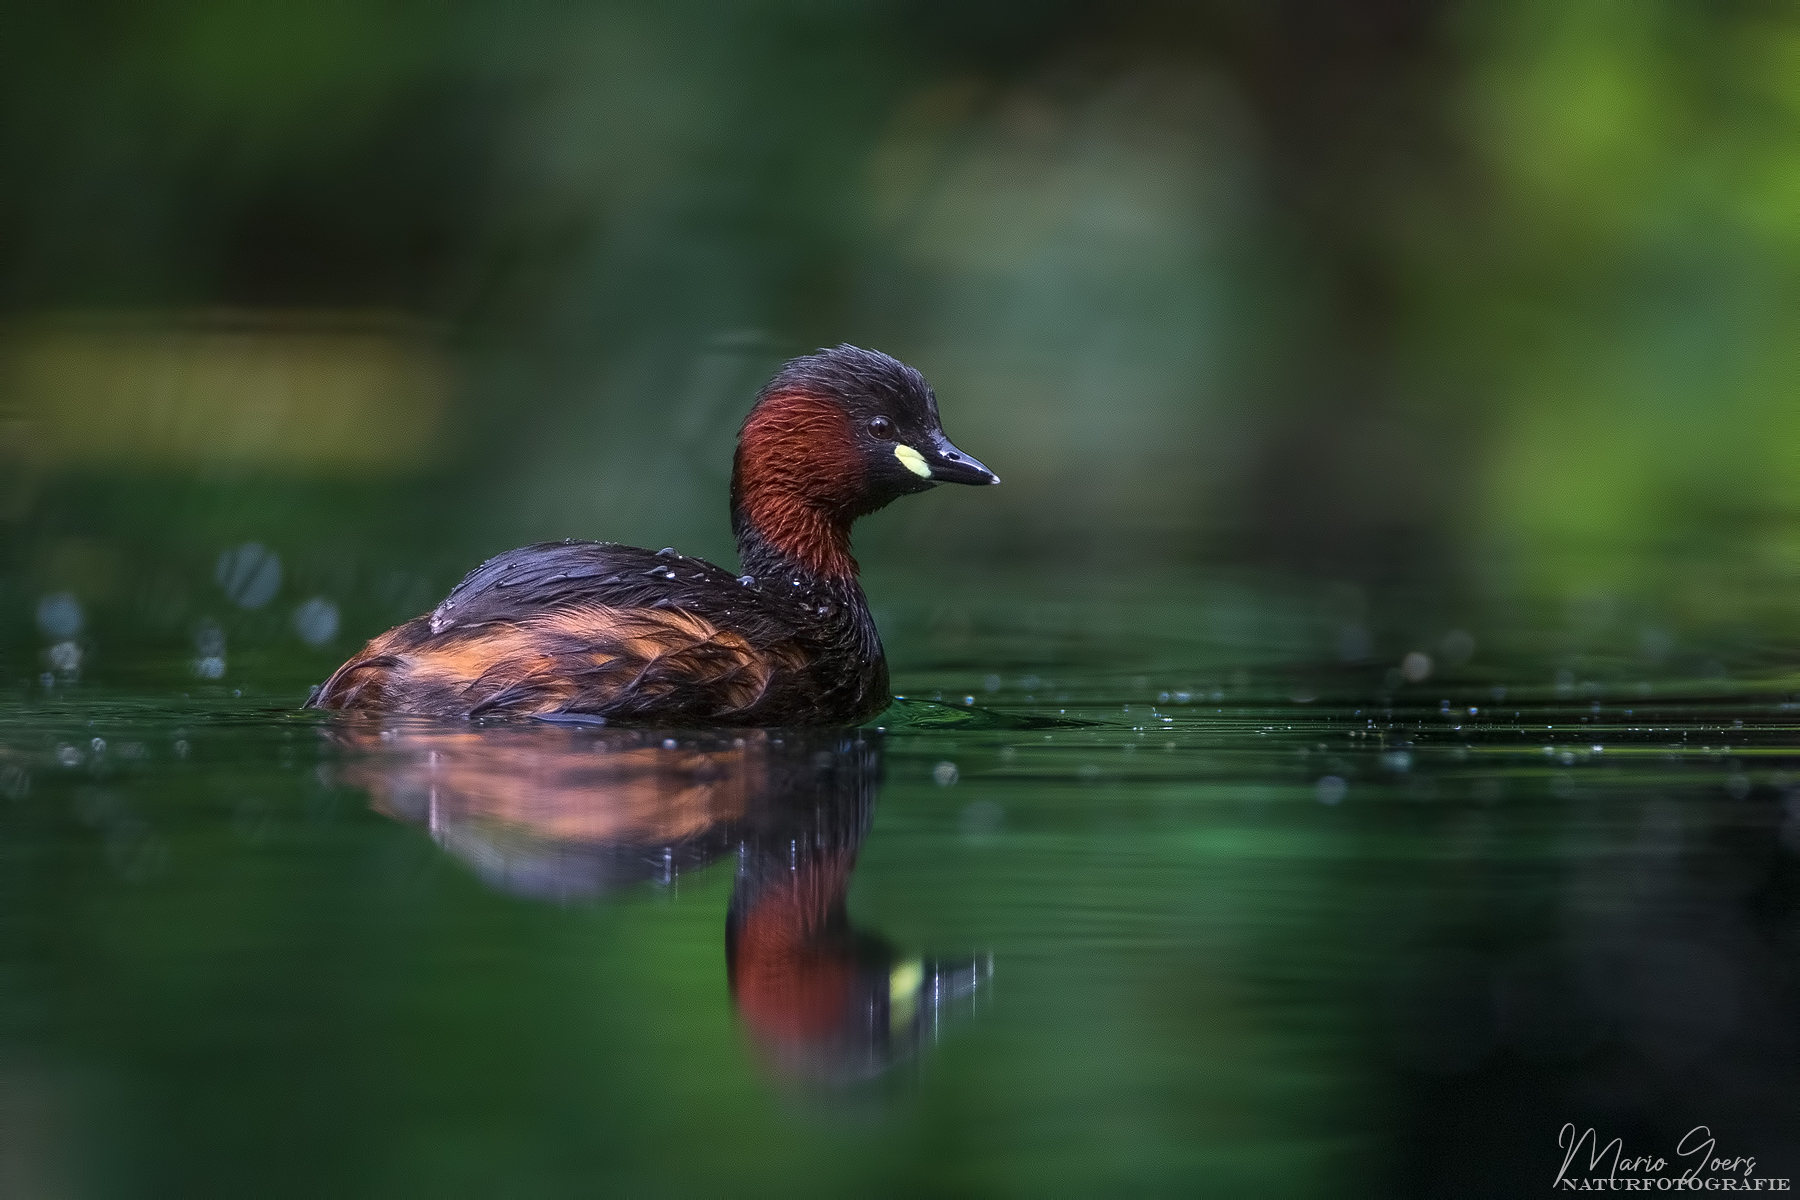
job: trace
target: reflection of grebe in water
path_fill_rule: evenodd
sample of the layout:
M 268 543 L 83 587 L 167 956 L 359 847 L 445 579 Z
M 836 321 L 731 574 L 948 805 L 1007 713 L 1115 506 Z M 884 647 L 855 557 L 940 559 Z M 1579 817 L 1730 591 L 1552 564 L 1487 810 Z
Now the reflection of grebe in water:
M 370 790 L 377 810 L 428 827 L 438 843 L 470 864 L 491 886 L 514 893 L 569 902 L 645 881 L 672 882 L 681 874 L 735 853 L 739 869 L 725 929 L 729 981 L 742 1021 L 770 1065 L 785 1077 L 840 1083 L 876 1074 L 912 1051 L 953 1008 L 968 1004 L 992 968 L 985 958 L 938 961 L 903 956 L 885 941 L 851 926 L 845 898 L 857 853 L 872 818 L 880 770 L 879 736 L 856 731 L 784 733 L 751 730 L 674 736 L 642 731 L 548 727 L 418 727 L 372 732 L 340 727 L 331 735 L 353 747 L 344 782 Z

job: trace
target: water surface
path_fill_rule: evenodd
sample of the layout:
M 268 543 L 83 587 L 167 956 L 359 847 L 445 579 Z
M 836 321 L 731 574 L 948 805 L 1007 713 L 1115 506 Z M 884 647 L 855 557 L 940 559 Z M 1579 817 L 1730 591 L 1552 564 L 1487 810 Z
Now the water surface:
M 8 1126 L 7 1188 L 24 1195 L 1119 1194 L 1510 1195 L 1551 1186 L 1565 1122 L 1665 1155 L 1698 1123 L 1765 1177 L 1795 1174 L 1800 860 L 1799 684 L 1779 639 L 1614 620 L 1603 629 L 1508 610 L 1452 628 L 1418 615 L 1358 622 L 1304 587 L 1217 578 L 1170 590 L 1047 601 L 1044 591 L 997 592 L 987 605 L 895 604 L 882 612 L 905 700 L 861 731 L 690 731 L 348 722 L 296 712 L 313 660 L 240 655 L 212 677 L 201 659 L 92 649 L 74 672 L 45 659 L 6 676 L 0 711 L 4 940 L 0 945 L 0 1118 Z

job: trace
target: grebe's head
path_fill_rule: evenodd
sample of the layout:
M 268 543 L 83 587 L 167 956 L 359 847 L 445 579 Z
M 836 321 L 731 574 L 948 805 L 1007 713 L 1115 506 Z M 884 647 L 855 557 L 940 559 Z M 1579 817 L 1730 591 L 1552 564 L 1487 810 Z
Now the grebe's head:
M 764 388 L 741 431 L 733 478 L 733 498 L 740 528 L 745 521 L 778 549 L 825 575 L 855 573 L 847 551 L 847 530 L 851 522 L 903 495 L 923 491 L 938 483 L 997 484 L 1000 478 L 978 461 L 955 447 L 942 431 L 935 394 L 919 372 L 880 352 L 845 345 L 790 360 Z

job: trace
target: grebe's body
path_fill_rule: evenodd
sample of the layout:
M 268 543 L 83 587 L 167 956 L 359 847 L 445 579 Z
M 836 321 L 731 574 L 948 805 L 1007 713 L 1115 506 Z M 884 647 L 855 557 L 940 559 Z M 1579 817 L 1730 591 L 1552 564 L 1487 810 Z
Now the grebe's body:
M 737 576 L 704 560 L 609 543 L 571 542 L 534 545 L 500 554 L 471 573 L 437 609 L 379 636 L 330 680 L 313 703 L 323 707 L 373 709 L 431 716 L 582 715 L 617 721 L 778 725 L 854 724 L 872 716 L 888 703 L 886 668 L 879 637 L 856 581 L 822 579 L 795 572 L 786 577 Z
M 509 715 L 647 724 L 852 725 L 875 715 L 889 702 L 885 657 L 848 547 L 852 522 L 902 495 L 943 482 L 996 483 L 994 474 L 953 447 L 941 432 L 934 395 L 919 373 L 884 355 L 844 346 L 790 362 L 762 392 L 741 433 L 732 484 L 732 517 L 744 575 L 677 553 L 595 542 L 545 543 L 507 552 L 478 567 L 433 611 L 376 637 L 327 681 L 308 703 L 315 707 L 468 718 Z

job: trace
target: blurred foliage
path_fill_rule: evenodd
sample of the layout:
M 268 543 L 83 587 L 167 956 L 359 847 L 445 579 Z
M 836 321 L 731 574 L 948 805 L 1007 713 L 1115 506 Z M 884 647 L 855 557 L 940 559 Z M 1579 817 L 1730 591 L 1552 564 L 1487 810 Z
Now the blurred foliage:
M 1790 578 L 1800 569 L 1796 301 L 1800 262 L 1800 13 L 1781 4 L 1603 0 L 1562 3 L 1003 3 L 467 4 L 166 3 L 29 6 L 0 50 L 0 513 L 7 622 L 20 622 L 72 554 L 113 560 L 112 576 L 201 590 L 214 554 L 250 539 L 331 567 L 288 576 L 350 605 L 396 571 L 438 590 L 480 554 L 533 538 L 596 535 L 731 557 L 722 513 L 732 437 L 755 386 L 783 356 L 843 340 L 879 346 L 920 365 L 939 387 L 951 432 L 1008 480 L 994 495 L 930 496 L 873 519 L 866 561 L 981 555 L 1069 574 L 1223 557 L 1367 582 L 1447 558 L 1550 595 L 1682 590 L 1708 620 L 1747 616 L 1692 568 Z M 318 365 L 316 330 L 350 321 L 404 331 L 374 358 L 427 364 L 403 378 Z M 70 324 L 227 347 L 189 370 L 166 347 L 127 361 L 108 336 L 46 356 L 43 330 Z M 307 414 L 366 440 L 296 432 Z M 84 428 L 106 454 L 70 452 L 69 430 Z M 199 601 L 168 607 L 170 631 L 199 617 Z M 218 330 L 261 330 L 259 358 Z

